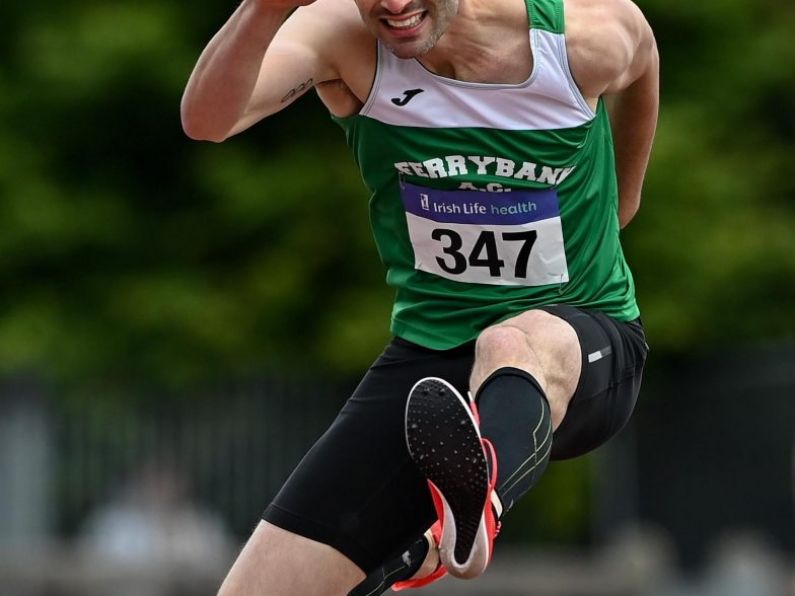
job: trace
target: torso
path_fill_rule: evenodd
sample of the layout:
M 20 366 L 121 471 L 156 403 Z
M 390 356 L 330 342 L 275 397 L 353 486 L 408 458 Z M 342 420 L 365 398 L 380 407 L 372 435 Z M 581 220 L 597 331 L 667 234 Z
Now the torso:
M 529 28 L 524 0 L 492 0 L 515 11 L 488 12 L 489 5 L 471 6 L 455 31 L 420 59 L 400 59 L 365 33 L 349 45 L 357 54 L 335 63 L 356 65 L 339 74 L 345 84 L 331 82 L 320 91 L 345 133 L 365 183 L 370 190 L 370 219 L 379 253 L 387 271 L 387 283 L 396 288 L 392 328 L 394 334 L 433 349 L 447 349 L 471 340 L 483 327 L 512 314 L 540 305 L 563 303 L 596 309 L 622 320 L 638 317 L 633 283 L 619 246 L 614 150 L 605 105 L 586 93 L 572 71 L 596 55 L 590 33 L 584 42 L 566 35 L 579 29 L 561 18 L 561 0 L 534 0 L 535 25 Z M 474 20 L 481 24 L 477 39 L 498 40 L 485 49 L 472 43 L 467 26 Z M 567 58 L 572 43 L 576 66 Z M 626 0 L 590 0 L 595 4 Z

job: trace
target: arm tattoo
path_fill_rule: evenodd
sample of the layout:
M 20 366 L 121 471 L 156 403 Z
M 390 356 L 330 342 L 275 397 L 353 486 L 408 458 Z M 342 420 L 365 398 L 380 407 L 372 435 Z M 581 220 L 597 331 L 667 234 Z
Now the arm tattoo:
M 298 86 L 292 89 L 281 99 L 281 104 L 291 100 L 313 86 L 313 79 L 311 78 L 306 81 Z

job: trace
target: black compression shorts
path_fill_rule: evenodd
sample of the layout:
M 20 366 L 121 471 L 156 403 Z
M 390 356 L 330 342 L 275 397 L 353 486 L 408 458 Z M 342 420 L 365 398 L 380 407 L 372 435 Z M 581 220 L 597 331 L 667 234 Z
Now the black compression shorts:
M 444 378 L 466 396 L 474 355 L 474 342 L 446 351 L 434 351 L 395 337 L 376 360 L 328 430 L 309 451 L 266 510 L 262 518 L 278 527 L 334 547 L 367 573 L 401 553 L 435 521 L 435 514 L 427 485 L 409 457 L 405 441 L 404 410 L 409 390 L 421 378 L 431 376 Z M 554 434 L 551 459 L 573 458 L 595 448 L 617 433 L 628 420 L 636 402 L 648 347 L 640 321 L 621 323 L 601 313 L 567 306 L 550 306 L 542 309 L 567 321 L 576 331 L 582 347 L 582 374 L 564 420 Z

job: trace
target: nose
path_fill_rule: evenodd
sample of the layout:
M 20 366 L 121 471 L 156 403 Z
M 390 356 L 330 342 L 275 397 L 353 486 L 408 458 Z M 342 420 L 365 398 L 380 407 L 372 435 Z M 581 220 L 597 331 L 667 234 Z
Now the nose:
M 414 0 L 382 0 L 381 5 L 388 11 L 393 14 L 398 14 L 404 11 Z

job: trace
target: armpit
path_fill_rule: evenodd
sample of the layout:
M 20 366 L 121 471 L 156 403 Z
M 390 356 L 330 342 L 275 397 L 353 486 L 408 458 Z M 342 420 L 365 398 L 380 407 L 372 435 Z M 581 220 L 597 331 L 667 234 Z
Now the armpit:
M 357 114 L 363 106 L 362 102 L 358 99 L 346 84 L 341 79 L 334 80 L 320 83 L 315 87 L 321 100 L 332 114 L 338 117 L 346 117 Z

